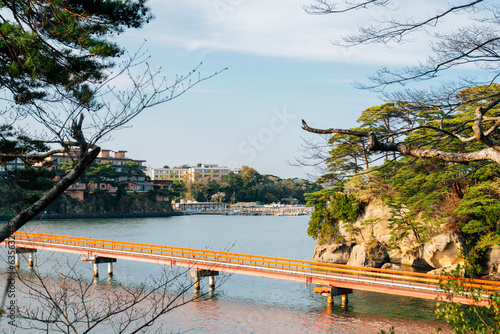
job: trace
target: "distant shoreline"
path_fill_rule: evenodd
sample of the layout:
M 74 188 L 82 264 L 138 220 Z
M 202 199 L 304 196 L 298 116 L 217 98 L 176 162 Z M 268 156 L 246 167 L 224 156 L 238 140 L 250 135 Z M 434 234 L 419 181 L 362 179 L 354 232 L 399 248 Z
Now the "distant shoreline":
M 36 216 L 33 220 L 38 220 L 42 219 L 51 220 L 74 219 L 88 219 L 111 218 L 149 218 L 177 216 L 183 215 L 183 212 L 166 212 L 162 213 L 124 213 L 102 214 L 79 214 L 75 215 L 65 214 L 50 214 L 40 215 Z M 0 215 L 0 222 L 8 221 L 15 216 Z

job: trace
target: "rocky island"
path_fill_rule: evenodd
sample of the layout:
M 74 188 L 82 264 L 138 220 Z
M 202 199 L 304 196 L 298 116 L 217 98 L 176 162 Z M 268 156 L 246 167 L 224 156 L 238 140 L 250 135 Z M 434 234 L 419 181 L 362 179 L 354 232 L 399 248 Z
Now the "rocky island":
M 339 223 L 338 228 L 342 240 L 317 238 L 313 257 L 313 261 L 396 270 L 401 270 L 401 267 L 411 267 L 415 270 L 428 272 L 432 274 L 438 274 L 444 271 L 448 272 L 458 264 L 465 266 L 461 238 L 457 232 L 446 228 L 446 224 L 443 224 L 427 237 L 425 242 L 419 242 L 414 234 L 409 234 L 397 241 L 393 241 L 393 231 L 390 227 L 391 223 L 391 217 L 390 208 L 380 201 L 372 201 L 364 209 L 363 213 L 352 223 Z M 481 264 L 481 275 L 486 275 L 500 279 L 500 247 L 496 244 L 487 251 Z

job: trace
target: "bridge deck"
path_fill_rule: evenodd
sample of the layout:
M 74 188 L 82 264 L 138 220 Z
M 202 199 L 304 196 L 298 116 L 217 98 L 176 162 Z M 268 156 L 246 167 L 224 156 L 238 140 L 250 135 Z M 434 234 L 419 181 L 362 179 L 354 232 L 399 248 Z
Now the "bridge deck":
M 439 288 L 439 281 L 453 278 L 410 272 L 386 270 L 371 268 L 331 264 L 317 262 L 235 253 L 127 242 L 33 233 L 15 232 L 15 247 L 20 248 L 29 248 L 79 254 L 85 256 L 105 257 L 146 262 L 240 274 L 257 276 L 315 284 L 413 297 L 429 299 L 446 298 L 447 294 Z M 467 280 L 467 287 L 483 288 L 488 292 L 500 291 L 500 282 L 481 280 Z M 463 297 L 455 296 L 453 302 L 470 303 L 471 301 Z M 4 241 L 6 247 L 9 241 Z

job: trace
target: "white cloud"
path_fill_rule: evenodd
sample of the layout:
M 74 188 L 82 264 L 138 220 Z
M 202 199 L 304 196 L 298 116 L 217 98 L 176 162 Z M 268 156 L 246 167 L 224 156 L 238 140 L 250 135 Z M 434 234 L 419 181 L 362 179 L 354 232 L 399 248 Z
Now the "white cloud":
M 223 51 L 319 61 L 356 62 L 385 64 L 413 64 L 418 60 L 422 60 L 428 52 L 427 42 L 423 40 L 417 43 L 409 44 L 402 48 L 389 49 L 384 46 L 373 45 L 360 48 L 342 49 L 332 45 L 331 41 L 343 35 L 356 33 L 356 24 L 364 24 L 378 20 L 390 19 L 394 15 L 404 15 L 413 8 L 400 7 L 394 13 L 384 8 L 373 11 L 357 11 L 348 15 L 308 15 L 302 7 L 304 0 L 193 0 L 173 1 L 155 0 L 150 2 L 156 17 L 155 21 L 148 27 L 146 36 L 155 46 L 167 45 L 188 50 L 200 50 L 206 52 Z M 419 8 L 429 8 L 423 5 Z

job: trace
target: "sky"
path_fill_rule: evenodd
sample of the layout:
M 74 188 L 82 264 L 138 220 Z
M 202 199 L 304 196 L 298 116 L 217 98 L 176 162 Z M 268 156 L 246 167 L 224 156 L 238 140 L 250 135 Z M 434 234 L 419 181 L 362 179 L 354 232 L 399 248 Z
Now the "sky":
M 413 8 L 398 7 L 392 13 L 386 9 L 367 12 L 358 11 L 350 15 L 309 15 L 303 8 L 308 0 L 185 0 L 181 1 L 149 0 L 155 19 L 140 30 L 127 30 L 117 41 L 132 53 L 142 46 L 150 56 L 149 63 L 152 68 L 159 69 L 168 78 L 187 73 L 203 62 L 199 70 L 204 77 L 226 68 L 228 69 L 199 84 L 177 99 L 146 110 L 131 122 L 131 126 L 113 133 L 113 139 L 102 144 L 103 148 L 128 151 L 128 156 L 133 159 L 146 160 L 146 165 L 154 168 L 187 164 L 208 163 L 232 167 L 251 166 L 262 174 L 271 174 L 284 178 L 298 177 L 305 178 L 313 170 L 292 166 L 287 162 L 301 156 L 302 138 L 311 139 L 317 136 L 301 130 L 301 119 L 305 119 L 310 126 L 321 128 L 347 128 L 356 126 L 356 120 L 364 109 L 383 103 L 376 93 L 357 89 L 352 86 L 354 80 L 363 81 L 381 66 L 397 67 L 414 64 L 425 57 L 428 47 L 427 43 L 412 43 L 395 49 L 382 46 L 359 47 L 347 50 L 331 44 L 340 36 L 356 32 L 356 25 L 389 18 L 393 15 L 408 15 Z M 421 11 L 427 10 L 426 1 L 422 1 Z

